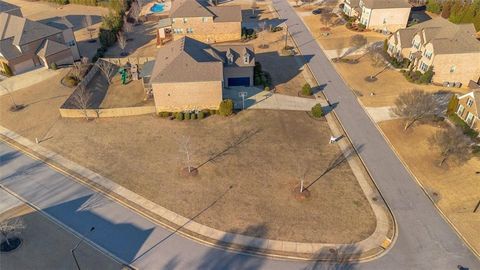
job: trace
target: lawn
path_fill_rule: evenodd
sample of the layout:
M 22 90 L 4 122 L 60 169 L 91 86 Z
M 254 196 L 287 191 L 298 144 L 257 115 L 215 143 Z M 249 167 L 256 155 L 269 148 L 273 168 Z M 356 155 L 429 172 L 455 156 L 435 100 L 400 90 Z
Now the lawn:
M 439 206 L 449 219 L 460 231 L 478 252 L 480 249 L 480 217 L 479 213 L 472 213 L 479 200 L 480 188 L 479 182 L 480 175 L 475 173 L 480 170 L 480 159 L 477 157 L 460 166 L 447 162 L 447 166 L 441 168 L 437 166 L 440 157 L 438 151 L 432 148 L 426 140 L 441 128 L 425 124 L 416 126 L 407 132 L 403 132 L 403 120 L 392 120 L 380 123 L 380 127 L 404 161 L 422 184 L 429 192 L 437 202 L 437 206 Z

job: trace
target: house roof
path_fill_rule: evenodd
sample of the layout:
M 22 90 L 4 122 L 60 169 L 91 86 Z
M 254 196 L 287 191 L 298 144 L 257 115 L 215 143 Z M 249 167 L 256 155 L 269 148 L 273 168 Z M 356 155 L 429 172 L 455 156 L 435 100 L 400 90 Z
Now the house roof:
M 151 83 L 186 82 L 213 81 L 223 81 L 223 70 L 221 62 L 207 51 L 211 46 L 187 37 L 181 39 L 174 41 L 159 49 L 156 57 L 155 64 L 152 71 Z
M 6 12 L 17 9 L 20 9 L 20 7 L 10 3 L 3 1 L 0 0 L 0 12 Z
M 171 18 L 198 17 L 213 17 L 215 22 L 242 22 L 241 7 L 239 6 L 211 6 L 206 3 L 201 3 L 197 0 L 174 0 L 172 6 L 170 13 Z
M 412 6 L 405 0 L 363 0 L 364 5 L 368 8 L 373 9 L 380 9 L 399 8 L 411 8 Z
M 159 20 L 157 24 L 158 29 L 159 28 L 163 28 L 166 27 L 171 26 L 172 23 L 171 18 L 166 18 Z
M 255 64 L 255 57 L 253 47 L 249 45 L 245 46 L 241 45 L 218 45 L 212 46 L 188 37 L 184 37 L 174 41 L 159 49 L 155 61 L 151 74 L 151 83 L 182 82 L 219 81 L 223 81 L 223 67 L 253 67 Z M 233 54 L 233 63 L 229 64 L 227 60 L 227 53 Z M 246 52 L 249 54 L 249 62 L 245 64 L 243 58 Z
M 50 40 L 46 39 L 39 48 L 40 49 L 36 52 L 38 56 L 47 57 L 55 54 L 69 49 L 69 47 L 63 44 Z
M 0 52 L 4 59 L 9 60 L 19 57 L 22 53 L 19 51 L 17 47 L 12 44 L 13 38 L 10 38 L 6 39 L 0 40 Z
M 0 40 L 12 38 L 12 45 L 20 46 L 31 42 L 37 40 L 59 33 L 61 33 L 61 30 L 38 22 L 32 21 L 28 19 L 11 15 L 7 13 L 0 13 Z
M 402 47 L 406 48 L 410 47 L 413 39 L 415 35 L 419 34 L 423 44 L 431 43 L 436 54 L 450 54 L 461 53 L 480 52 L 480 42 L 475 37 L 476 32 L 473 24 L 455 24 L 445 19 L 439 17 L 412 26 L 406 29 L 402 29 L 398 30 L 402 44 Z
M 72 29 L 74 28 L 74 25 L 65 17 L 57 17 L 53 18 L 42 21 L 41 22 L 47 25 L 61 30 Z

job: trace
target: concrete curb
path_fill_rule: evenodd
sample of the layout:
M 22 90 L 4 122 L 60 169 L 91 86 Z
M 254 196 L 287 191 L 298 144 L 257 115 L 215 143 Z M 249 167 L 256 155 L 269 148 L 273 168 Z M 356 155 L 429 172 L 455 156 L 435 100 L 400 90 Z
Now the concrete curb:
M 157 223 L 196 241 L 206 244 L 223 247 L 227 244 L 230 249 L 267 256 L 289 259 L 308 260 L 322 260 L 332 259 L 331 249 L 339 251 L 339 255 L 346 255 L 357 260 L 366 260 L 373 256 L 363 256 L 374 250 L 378 250 L 386 239 L 375 235 L 375 239 L 368 238 L 356 243 L 346 244 L 304 243 L 257 238 L 249 236 L 229 233 L 218 230 L 198 223 L 192 220 L 177 214 L 150 201 L 143 197 L 69 160 L 5 128 L 0 125 L 0 134 L 33 152 L 28 154 L 43 161 L 55 169 L 101 193 Z M 174 226 L 168 224 L 139 209 L 140 207 L 166 220 Z M 127 203 L 116 198 L 112 193 L 122 198 L 131 203 Z M 88 183 L 74 174 L 82 176 L 93 183 Z M 227 243 L 224 239 L 230 239 Z M 375 256 L 380 252 L 374 252 Z

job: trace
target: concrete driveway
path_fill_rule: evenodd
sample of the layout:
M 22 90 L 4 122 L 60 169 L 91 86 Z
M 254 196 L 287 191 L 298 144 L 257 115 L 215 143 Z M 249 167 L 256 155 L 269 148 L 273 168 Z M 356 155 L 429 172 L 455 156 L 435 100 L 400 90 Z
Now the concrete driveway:
M 45 80 L 51 79 L 52 78 L 60 73 L 66 69 L 53 70 L 45 68 L 39 68 L 25 73 L 10 77 L 0 82 L 0 96 L 7 94 L 9 92 L 13 92 L 33 85 Z

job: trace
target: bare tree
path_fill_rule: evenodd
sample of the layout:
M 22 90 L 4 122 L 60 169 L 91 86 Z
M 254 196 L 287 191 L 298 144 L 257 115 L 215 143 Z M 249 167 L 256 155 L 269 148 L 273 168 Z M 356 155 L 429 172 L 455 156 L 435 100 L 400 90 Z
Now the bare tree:
M 373 45 L 368 47 L 367 49 L 367 53 L 372 61 L 372 66 L 375 67 L 383 67 L 383 69 L 374 74 L 369 76 L 370 79 L 375 80 L 378 75 L 385 71 L 388 67 L 387 63 L 385 62 L 385 58 L 383 48 L 374 44 Z
M 82 79 L 88 64 L 86 59 L 85 57 L 80 60 L 82 61 L 74 62 L 70 71 L 70 74 L 79 81 L 83 80 Z
M 350 38 L 350 43 L 354 48 L 358 49 L 362 47 L 367 44 L 367 38 L 365 36 L 358 34 L 356 34 Z
M 94 38 L 93 37 L 96 30 L 92 25 L 93 25 L 91 15 L 86 15 L 84 19 L 85 26 L 87 31 L 88 32 L 90 37 L 90 41 L 94 40 Z
M 335 14 L 331 12 L 333 11 L 329 9 L 323 9 L 320 17 L 320 21 L 324 24 L 325 29 L 329 27 L 332 20 L 335 16 Z
M 142 4 L 141 0 L 137 0 L 132 3 L 129 11 L 128 16 L 133 19 L 135 24 L 137 24 L 139 19 L 140 14 L 141 12 Z
M 257 8 L 258 8 L 257 2 L 256 0 L 252 0 L 251 8 L 252 10 L 252 17 L 255 17 L 256 15 L 255 13 Z
M 72 102 L 75 107 L 82 110 L 83 113 L 86 120 L 88 120 L 89 119 L 88 114 L 88 109 L 91 107 L 92 103 L 92 94 L 83 84 L 79 84 L 72 97 Z
M 23 222 L 20 218 L 11 218 L 13 219 L 8 219 L 1 222 L 0 223 L 0 234 L 2 237 L 1 242 L 5 241 L 9 247 L 11 245 L 10 241 L 19 234 L 21 233 L 21 232 L 25 227 L 24 223 Z
M 121 56 L 125 56 L 126 55 L 125 50 L 127 43 L 127 39 L 124 32 L 122 31 L 120 31 L 117 35 L 117 41 L 122 51 L 121 54 Z
M 190 137 L 188 136 L 182 136 L 179 141 L 180 151 L 179 149 L 180 152 L 183 156 L 183 161 L 185 165 L 185 167 L 189 174 L 190 174 L 196 169 L 193 165 L 192 158 L 193 153 L 191 149 Z
M 110 83 L 111 85 L 111 77 L 112 77 L 115 70 L 115 66 L 111 63 L 102 59 L 99 59 L 96 63 L 96 65 L 105 77 L 109 85 Z
M 438 108 L 438 104 L 433 95 L 422 90 L 413 89 L 414 90 L 400 94 L 395 101 L 395 107 L 391 109 L 393 113 L 400 117 L 403 117 L 407 119 L 403 130 L 406 130 L 415 122 L 426 117 L 434 115 Z
M 439 131 L 429 138 L 429 141 L 432 146 L 437 147 L 440 151 L 441 159 L 438 165 L 441 167 L 448 158 L 452 158 L 458 164 L 468 161 L 471 156 L 471 150 L 470 146 L 471 142 L 469 138 L 465 136 L 461 130 L 457 128 L 446 128 L 448 129 Z
M 15 99 L 14 99 L 13 95 L 8 88 L 3 85 L 0 85 L 0 87 L 4 89 L 9 97 L 12 104 L 10 108 L 10 111 L 15 112 L 20 110 L 24 108 L 25 106 L 21 104 L 16 103 Z

